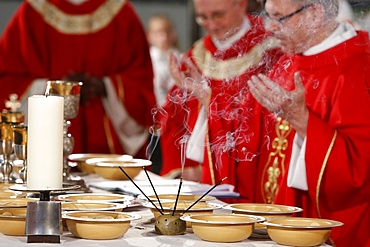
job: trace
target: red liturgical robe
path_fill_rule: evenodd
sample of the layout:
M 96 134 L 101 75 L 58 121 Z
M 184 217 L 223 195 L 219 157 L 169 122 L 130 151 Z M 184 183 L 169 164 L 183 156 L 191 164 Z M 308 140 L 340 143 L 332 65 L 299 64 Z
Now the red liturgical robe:
M 370 246 L 370 118 L 370 46 L 367 32 L 358 31 L 357 36 L 316 55 L 307 56 L 295 55 L 283 57 L 278 63 L 271 76 L 274 80 L 288 88 L 292 86 L 295 71 L 300 71 L 303 83 L 306 90 L 305 96 L 309 114 L 308 126 L 306 138 L 306 148 L 305 157 L 308 191 L 288 187 L 287 182 L 288 171 L 284 173 L 274 203 L 298 206 L 303 208 L 303 216 L 336 220 L 344 223 L 342 227 L 337 227 L 332 230 L 331 238 L 337 247 L 358 246 Z M 284 151 L 287 155 L 285 171 L 289 169 L 289 159 L 294 131 L 285 139 L 290 146 Z
M 151 110 L 155 105 L 155 100 L 153 92 L 153 76 L 148 45 L 142 25 L 130 2 L 123 0 L 113 1 L 99 0 L 89 1 L 76 5 L 64 0 L 30 0 L 23 3 L 14 15 L 1 38 L 0 45 L 0 94 L 2 109 L 4 101 L 12 92 L 24 97 L 36 79 L 61 79 L 69 73 L 74 72 L 86 73 L 99 78 L 109 78 L 116 92 L 118 100 L 125 108 L 129 115 L 137 124 L 146 128 L 152 124 Z M 89 102 L 87 106 L 81 104 L 77 118 L 71 120 L 72 124 L 69 129 L 75 141 L 73 153 L 126 153 L 106 112 L 101 99 L 97 98 Z
M 187 55 L 197 67 L 209 84 L 212 92 L 209 109 L 207 109 L 207 133 L 200 149 L 204 149 L 202 167 L 202 183 L 214 184 L 226 177 L 225 183 L 235 185 L 235 191 L 239 192 L 245 201 L 261 201 L 259 174 L 262 167 L 257 167 L 257 157 L 262 142 L 260 137 L 262 122 L 261 107 L 250 94 L 246 83 L 251 76 L 258 73 L 266 73 L 278 59 L 280 53 L 273 39 L 264 31 L 263 26 L 259 19 L 250 17 L 251 28 L 227 50 L 218 50 L 209 35 L 196 42 Z M 168 95 L 168 101 L 164 108 L 167 112 L 167 121 L 162 123 L 163 129 L 161 137 L 163 149 L 163 175 L 181 167 L 183 161 L 186 167 L 199 165 L 199 163 L 189 159 L 181 159 L 181 142 L 186 142 L 192 132 L 197 119 L 200 107 L 197 99 L 176 87 Z

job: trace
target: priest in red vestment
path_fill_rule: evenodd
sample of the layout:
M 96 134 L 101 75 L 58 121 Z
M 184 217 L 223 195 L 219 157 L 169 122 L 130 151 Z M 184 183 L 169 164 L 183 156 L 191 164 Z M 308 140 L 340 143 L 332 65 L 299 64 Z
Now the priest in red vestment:
M 152 125 L 151 109 L 156 105 L 153 90 L 153 74 L 149 50 L 144 29 L 131 3 L 127 0 L 29 0 L 23 2 L 10 21 L 3 34 L 0 41 L 0 94 L 2 109 L 5 101 L 13 93 L 18 94 L 23 103 L 23 110 L 27 111 L 27 97 L 34 94 L 44 94 L 47 80 L 75 80 L 84 82 L 81 91 L 81 102 L 77 118 L 71 120 L 72 124 L 69 129 L 75 141 L 73 153 L 125 153 L 137 156 L 145 157 L 145 150 L 148 137 L 148 127 Z
M 303 208 L 303 216 L 335 220 L 344 223 L 341 227 L 332 228 L 330 243 L 337 247 L 358 246 L 370 246 L 370 88 L 370 43 L 368 33 L 355 30 L 351 24 L 335 22 L 339 0 L 307 1 L 305 6 L 302 1 L 266 0 L 267 27 L 279 41 L 286 55 L 280 59 L 268 77 L 263 75 L 253 76 L 248 83 L 255 98 L 278 118 L 276 130 L 285 128 L 285 134 L 279 136 L 282 132 L 277 130 L 275 136 L 271 134 L 271 139 L 279 138 L 285 150 L 279 150 L 286 155 L 283 163 L 284 172 L 274 202 L 280 204 L 293 205 Z M 272 156 L 265 150 L 259 159 L 265 161 Z
M 251 75 L 258 73 L 266 73 L 274 62 L 279 58 L 280 54 L 275 42 L 266 32 L 261 19 L 250 15 L 245 15 L 247 6 L 245 0 L 193 0 L 198 23 L 206 29 L 207 35 L 195 43 L 182 60 L 182 66 L 178 65 L 176 60 L 173 56 L 170 66 L 173 76 L 177 82 L 177 86 L 169 93 L 163 120 L 161 124 L 161 139 L 163 150 L 163 161 L 161 175 L 167 175 L 178 171 L 184 178 L 210 184 L 215 184 L 226 177 L 225 183 L 235 186 L 234 190 L 242 196 L 234 201 L 262 201 L 260 174 L 264 167 L 257 167 L 257 158 L 261 146 L 264 141 L 260 136 L 263 119 L 261 114 L 262 108 L 254 99 L 249 92 L 247 82 Z

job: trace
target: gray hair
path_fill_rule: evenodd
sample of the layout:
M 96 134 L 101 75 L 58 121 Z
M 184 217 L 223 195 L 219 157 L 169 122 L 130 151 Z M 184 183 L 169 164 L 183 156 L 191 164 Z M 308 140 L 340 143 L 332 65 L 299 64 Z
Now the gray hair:
M 298 6 L 302 6 L 312 4 L 319 4 L 323 6 L 325 10 L 327 18 L 331 18 L 329 19 L 335 18 L 337 17 L 339 9 L 339 1 L 337 0 L 291 0 L 292 3 Z

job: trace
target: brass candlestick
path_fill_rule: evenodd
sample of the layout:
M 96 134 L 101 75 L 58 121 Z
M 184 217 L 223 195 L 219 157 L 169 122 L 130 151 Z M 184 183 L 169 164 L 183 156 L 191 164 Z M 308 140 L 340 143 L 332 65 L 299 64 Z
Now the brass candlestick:
M 68 133 L 68 129 L 71 124 L 69 120 L 75 118 L 78 113 L 80 98 L 80 90 L 83 83 L 81 82 L 66 81 L 60 80 L 56 80 L 52 81 L 48 81 L 49 93 L 50 95 L 63 96 L 64 100 L 64 127 L 63 150 L 63 182 L 70 182 L 75 180 L 70 176 L 69 171 L 69 167 L 67 157 L 72 153 L 74 145 L 74 140 L 72 134 Z

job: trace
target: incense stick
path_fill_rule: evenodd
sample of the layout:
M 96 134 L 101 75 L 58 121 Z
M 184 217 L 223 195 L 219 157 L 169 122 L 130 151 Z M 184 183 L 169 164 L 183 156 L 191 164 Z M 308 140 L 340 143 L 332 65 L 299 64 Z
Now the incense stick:
M 146 169 L 144 166 L 143 168 L 148 179 L 153 190 L 155 194 L 156 198 L 157 199 L 162 211 L 164 211 L 164 210 L 159 198 L 154 186 Z
M 212 187 L 205 193 L 200 197 L 190 206 L 181 214 L 183 215 L 189 210 L 197 203 L 208 194 L 217 186 L 223 182 L 227 177 L 225 177 L 222 179 Z
M 176 199 L 174 207 L 172 214 L 172 216 L 174 215 L 176 210 L 179 196 L 182 185 L 183 179 L 181 176 L 180 181 L 178 191 L 176 198 Z
M 127 177 L 134 185 L 146 198 L 150 203 L 151 201 L 151 204 L 155 207 L 157 211 L 163 215 L 163 213 L 155 204 L 141 189 L 133 180 L 124 170 L 120 165 L 119 168 Z

